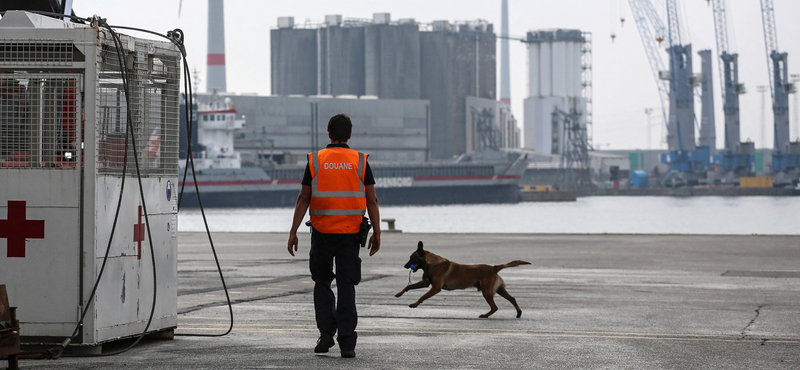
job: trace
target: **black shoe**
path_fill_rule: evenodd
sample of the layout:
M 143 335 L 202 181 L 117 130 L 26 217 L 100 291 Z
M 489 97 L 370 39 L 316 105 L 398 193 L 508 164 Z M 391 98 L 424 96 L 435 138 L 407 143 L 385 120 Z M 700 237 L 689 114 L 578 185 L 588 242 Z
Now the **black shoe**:
M 348 351 L 342 350 L 341 353 L 341 357 L 346 358 L 353 358 L 356 356 L 355 351 Z
M 317 342 L 316 346 L 314 350 L 315 353 L 327 353 L 331 347 L 335 346 L 335 342 L 331 335 L 326 333 L 322 332 Z

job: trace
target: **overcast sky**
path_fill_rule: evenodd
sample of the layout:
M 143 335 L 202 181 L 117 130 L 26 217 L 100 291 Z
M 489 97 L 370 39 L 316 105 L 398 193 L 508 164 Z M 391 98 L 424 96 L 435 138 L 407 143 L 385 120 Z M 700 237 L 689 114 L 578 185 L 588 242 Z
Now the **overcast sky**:
M 509 0 L 511 36 L 523 37 L 528 30 L 559 28 L 579 29 L 593 33 L 594 118 L 593 144 L 602 149 L 644 149 L 648 148 L 646 108 L 660 108 L 657 90 L 627 0 Z M 228 91 L 270 95 L 270 50 L 269 30 L 276 27 L 278 16 L 293 16 L 296 23 L 322 20 L 326 14 L 340 14 L 347 18 L 372 18 L 372 13 L 389 12 L 392 19 L 414 18 L 418 21 L 484 19 L 495 25 L 495 32 L 500 33 L 501 0 L 355 0 L 351 1 L 319 0 L 226 0 L 225 7 L 226 56 Z M 180 18 L 178 14 L 180 0 L 74 0 L 74 10 L 79 17 L 96 14 L 108 19 L 110 24 L 145 28 L 164 33 L 172 28 L 181 28 L 186 34 L 189 65 L 201 72 L 200 90 L 204 90 L 206 51 L 207 2 L 203 0 L 183 0 Z M 727 0 L 730 50 L 739 53 L 740 82 L 744 82 L 748 92 L 741 96 L 741 138 L 755 142 L 758 149 L 763 146 L 761 125 L 762 103 L 756 85 L 769 85 L 759 0 Z M 695 51 L 710 47 L 715 53 L 714 89 L 718 148 L 723 146 L 724 121 L 718 77 L 712 9 L 705 0 L 679 0 L 684 43 L 691 42 Z M 800 74 L 800 0 L 774 0 L 780 52 L 789 52 L 789 74 Z M 511 41 L 512 110 L 522 124 L 522 102 L 526 95 L 526 44 Z M 652 148 L 667 147 L 658 138 L 664 131 L 660 114 L 652 114 Z M 772 117 L 770 95 L 766 92 L 766 146 L 772 148 Z M 798 138 L 796 97 L 790 98 L 792 139 Z M 665 0 L 651 0 L 664 16 Z M 694 59 L 695 72 L 700 73 L 699 56 Z M 619 22 L 622 16 L 626 19 L 623 27 Z M 616 40 L 612 43 L 610 35 L 616 33 Z

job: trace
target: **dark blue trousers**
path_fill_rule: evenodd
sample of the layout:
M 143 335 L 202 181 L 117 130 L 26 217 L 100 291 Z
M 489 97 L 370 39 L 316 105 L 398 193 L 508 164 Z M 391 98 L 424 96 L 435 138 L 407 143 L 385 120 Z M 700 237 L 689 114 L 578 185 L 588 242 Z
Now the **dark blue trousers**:
M 357 313 L 355 301 L 355 286 L 361 281 L 361 260 L 359 256 L 359 246 L 356 234 L 328 234 L 319 232 L 312 228 L 309 264 L 312 278 L 315 283 L 314 290 L 314 303 L 317 326 L 320 331 L 328 333 L 332 336 L 338 332 L 337 340 L 341 351 L 353 351 L 356 345 L 357 335 L 356 331 L 357 319 Z M 331 288 L 331 282 L 336 279 L 338 303 Z

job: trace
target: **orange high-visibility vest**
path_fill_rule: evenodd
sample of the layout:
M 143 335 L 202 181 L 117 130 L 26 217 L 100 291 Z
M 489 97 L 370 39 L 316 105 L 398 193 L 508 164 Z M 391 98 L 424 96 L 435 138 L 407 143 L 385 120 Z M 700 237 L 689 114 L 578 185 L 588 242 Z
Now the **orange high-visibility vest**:
M 366 198 L 364 180 L 367 155 L 351 149 L 334 147 L 321 150 L 317 152 L 308 154 L 310 171 L 312 176 L 310 212 L 312 226 L 317 230 L 324 233 L 355 233 L 359 232 L 362 219 L 366 212 Z

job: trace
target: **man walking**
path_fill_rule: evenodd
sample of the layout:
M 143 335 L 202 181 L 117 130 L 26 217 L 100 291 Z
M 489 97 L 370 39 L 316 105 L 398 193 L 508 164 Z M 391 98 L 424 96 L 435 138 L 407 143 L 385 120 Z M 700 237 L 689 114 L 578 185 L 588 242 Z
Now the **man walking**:
M 308 163 L 297 200 L 288 242 L 288 251 L 293 257 L 298 249 L 297 231 L 309 207 L 312 229 L 309 265 L 314 287 L 314 301 L 316 322 L 320 333 L 314 353 L 326 353 L 335 344 L 333 337 L 336 333 L 342 357 L 355 358 L 357 314 L 355 302 L 355 287 L 361 280 L 361 259 L 359 255 L 359 234 L 363 217 L 366 212 L 372 221 L 373 233 L 369 241 L 369 256 L 373 255 L 380 250 L 380 219 L 378 203 L 374 187 L 375 182 L 367 160 L 368 155 L 350 149 L 346 142 L 351 138 L 352 122 L 346 114 L 338 114 L 330 118 L 327 129 L 331 143 L 324 149 L 308 155 Z M 330 286 L 335 277 L 337 283 L 338 303 Z M 335 260 L 335 275 L 333 270 Z

